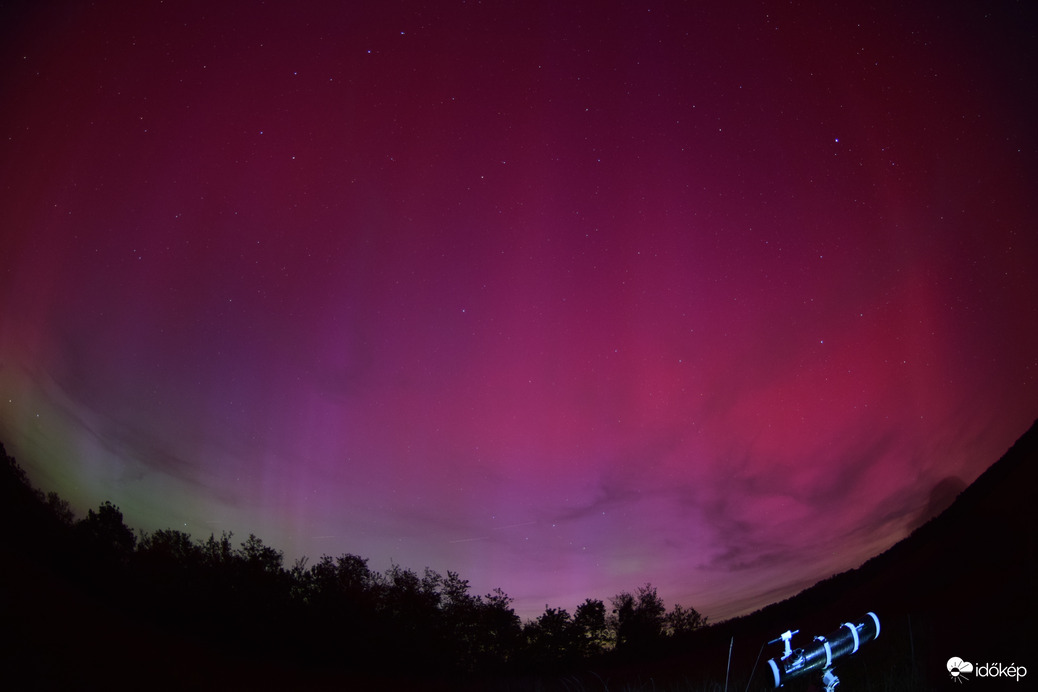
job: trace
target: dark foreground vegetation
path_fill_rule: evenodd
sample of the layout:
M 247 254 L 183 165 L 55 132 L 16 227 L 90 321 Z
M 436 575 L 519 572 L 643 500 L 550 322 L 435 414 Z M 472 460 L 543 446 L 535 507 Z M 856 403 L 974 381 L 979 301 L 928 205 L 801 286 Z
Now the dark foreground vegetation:
M 511 607 L 511 598 L 499 589 L 483 596 L 470 594 L 469 582 L 453 571 L 443 575 L 427 568 L 421 573 L 396 565 L 381 573 L 370 569 L 365 558 L 350 554 L 285 565 L 283 554 L 253 535 L 237 544 L 230 533 L 199 540 L 173 529 L 136 533 L 125 524 L 119 508 L 107 501 L 78 521 L 67 503 L 54 493 L 45 495 L 31 486 L 24 472 L 0 444 L 5 551 L 9 565 L 4 602 L 8 622 L 28 630 L 41 625 L 57 639 L 73 623 L 49 601 L 64 594 L 96 619 L 79 636 L 115 637 L 110 651 L 120 666 L 148 668 L 152 648 L 137 654 L 142 660 L 127 659 L 122 645 L 154 637 L 170 650 L 182 645 L 213 654 L 231 666 L 250 661 L 261 667 L 395 680 L 400 683 L 455 684 L 519 674 L 553 675 L 610 655 L 620 661 L 635 658 L 658 647 L 663 639 L 687 634 L 705 625 L 705 619 L 693 609 L 676 605 L 669 613 L 652 585 L 616 595 L 608 606 L 600 600 L 588 599 L 573 612 L 549 607 L 536 619 L 522 623 Z M 47 644 L 36 641 L 12 660 L 13 667 L 42 683 L 88 682 L 82 671 L 64 671 Z M 104 666 L 106 662 L 95 659 L 87 668 Z M 170 670 L 165 673 L 177 679 L 184 671 Z
M 763 644 L 787 629 L 800 629 L 793 646 L 801 646 L 870 610 L 880 614 L 881 637 L 837 666 L 842 691 L 946 689 L 951 682 L 944 665 L 949 657 L 1026 666 L 1038 677 L 1034 630 L 1036 610 L 1036 516 L 1033 495 L 1038 479 L 1038 430 L 1033 428 L 944 512 L 878 558 L 751 615 L 708 626 L 694 609 L 675 606 L 668 612 L 651 584 L 604 602 L 589 598 L 572 613 L 551 607 L 533 621 L 520 622 L 505 592 L 471 595 L 468 582 L 455 573 L 418 572 L 395 565 L 382 573 L 370 570 L 365 559 L 351 554 L 285 565 L 282 554 L 253 535 L 238 543 L 228 534 L 197 540 L 175 529 L 138 534 L 125 525 L 120 509 L 107 502 L 78 520 L 60 497 L 35 490 L 0 444 L 0 536 L 4 565 L 0 579 L 0 621 L 14 643 L 0 649 L 0 689 L 334 689 L 660 690 L 770 689 L 767 661 L 782 651 Z M 813 677 L 788 683 L 788 690 L 819 689 Z M 1007 688 L 1008 680 L 984 680 L 985 689 Z

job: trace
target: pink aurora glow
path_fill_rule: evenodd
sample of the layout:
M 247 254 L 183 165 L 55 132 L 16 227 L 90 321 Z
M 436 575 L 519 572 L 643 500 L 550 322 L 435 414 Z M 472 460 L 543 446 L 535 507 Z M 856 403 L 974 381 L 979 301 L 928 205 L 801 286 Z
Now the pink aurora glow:
M 690 604 L 714 619 L 753 609 L 874 555 L 905 535 L 942 479 L 974 480 L 1038 415 L 1038 236 L 1034 233 L 1035 107 L 1023 20 L 988 6 L 803 10 L 736 3 L 727 9 L 526 2 L 507 9 L 471 4 L 381 3 L 360 12 L 349 4 L 117 3 L 23 10 L 4 24 L 0 183 L 5 257 L 0 277 L 0 435 L 40 486 L 69 498 L 80 512 L 111 498 L 134 526 L 259 535 L 292 558 L 354 552 L 380 570 L 391 564 L 459 571 L 480 594 L 501 586 L 524 617 L 654 582 L 667 602 Z

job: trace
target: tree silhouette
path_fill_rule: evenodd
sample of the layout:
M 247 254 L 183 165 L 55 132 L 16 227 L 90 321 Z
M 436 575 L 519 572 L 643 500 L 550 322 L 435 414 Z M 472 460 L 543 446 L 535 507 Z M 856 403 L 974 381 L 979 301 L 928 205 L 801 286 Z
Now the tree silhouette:
M 358 666 L 371 662 L 381 644 L 379 638 L 382 629 L 378 627 L 376 576 L 368 569 L 366 560 L 351 554 L 343 554 L 338 559 L 325 555 L 307 569 L 301 560 L 292 569 L 290 590 L 302 637 L 297 644 L 304 659 L 324 665 L 332 663 Z
M 469 581 L 461 578 L 457 572 L 448 571 L 441 584 L 440 607 L 444 618 L 447 635 L 447 655 L 460 662 L 465 662 L 461 669 L 472 671 L 477 667 L 478 652 L 483 634 L 479 626 L 479 611 L 482 606 L 481 600 L 469 594 Z
M 441 584 L 441 608 L 449 615 L 463 617 L 471 614 L 475 601 L 469 593 L 469 581 L 461 578 L 457 572 L 448 571 Z
M 92 550 L 107 558 L 112 558 L 121 561 L 127 560 L 134 550 L 137 540 L 133 531 L 124 523 L 122 512 L 108 500 L 99 505 L 98 511 L 88 510 L 87 517 L 79 521 L 76 525 L 77 530 Z
M 19 465 L 14 457 L 8 455 L 6 449 L 2 443 L 0 443 L 0 457 L 2 457 L 2 474 L 0 474 L 0 488 L 4 491 L 5 495 L 12 495 L 16 492 L 32 492 L 32 486 L 28 479 L 26 472 Z
M 70 527 L 74 525 L 75 521 L 75 515 L 67 501 L 63 499 L 56 492 L 52 491 L 47 493 L 46 498 L 47 507 L 58 521 L 62 524 Z
M 544 613 L 524 628 L 524 632 L 530 652 L 530 657 L 535 664 L 541 667 L 548 666 L 555 666 L 574 656 L 577 645 L 576 629 L 568 612 L 564 609 L 546 607 Z
M 369 568 L 367 559 L 347 553 L 335 558 L 325 555 L 309 566 L 305 557 L 286 570 L 283 553 L 252 534 L 237 547 L 230 532 L 197 541 L 185 532 L 167 529 L 137 535 L 125 524 L 122 511 L 108 500 L 77 522 L 68 503 L 52 492 L 46 495 L 32 488 L 25 473 L 0 444 L 0 500 L 8 546 L 46 562 L 129 616 L 156 624 L 251 660 L 280 658 L 301 663 L 343 667 L 375 675 L 391 670 L 448 676 L 516 672 L 524 665 L 559 674 L 591 660 L 608 661 L 612 647 L 629 662 L 631 654 L 647 651 L 664 636 L 684 634 L 706 623 L 696 610 L 677 606 L 668 614 L 652 584 L 613 597 L 610 617 L 602 600 L 586 599 L 573 613 L 546 605 L 544 613 L 524 626 L 512 608 L 512 599 L 499 588 L 481 597 L 469 593 L 469 582 L 450 570 L 444 576 L 428 568 L 420 573 L 394 564 L 382 574 Z
M 33 487 L 26 473 L 12 456 L 8 455 L 5 447 L 0 442 L 0 543 L 8 551 L 16 550 L 37 560 L 52 564 L 66 560 L 71 549 L 69 538 L 71 522 L 75 519 L 68 506 L 55 492 L 46 497 Z
M 684 607 L 679 604 L 675 604 L 671 611 L 666 614 L 664 626 L 667 634 L 671 636 L 679 636 L 687 634 L 703 627 L 707 624 L 707 619 L 692 607 Z
M 241 546 L 240 554 L 249 570 L 257 574 L 272 575 L 280 573 L 282 569 L 283 553 L 263 543 L 263 541 L 251 533 L 248 538 Z
M 486 595 L 478 610 L 477 619 L 477 626 L 482 638 L 475 653 L 491 667 L 497 666 L 509 661 L 517 650 L 522 639 L 522 627 L 520 619 L 511 607 L 512 599 L 499 588 Z
M 364 605 L 373 610 L 372 593 L 375 582 L 374 576 L 367 566 L 367 560 L 352 554 L 344 554 L 336 559 L 324 554 L 309 570 L 298 569 L 294 570 L 296 574 L 298 597 L 305 603 L 313 605 L 317 610 L 349 612 L 353 614 Z
M 234 548 L 230 538 L 234 537 L 232 532 L 223 532 L 218 541 L 213 533 L 205 542 L 200 545 L 202 562 L 208 567 L 213 568 L 218 568 L 231 563 L 234 556 Z
M 586 599 L 575 611 L 573 622 L 576 634 L 576 641 L 579 653 L 586 657 L 601 653 L 610 642 L 606 619 L 606 611 L 604 603 L 600 600 L 594 599 Z
M 438 574 L 427 568 L 421 578 L 412 570 L 394 564 L 386 571 L 380 591 L 380 617 L 377 623 L 381 629 L 380 638 L 395 656 L 413 661 L 423 668 L 436 667 L 442 663 L 435 650 L 430 644 L 443 642 L 439 608 L 440 601 L 438 589 L 441 580 Z
M 198 607 L 192 602 L 198 591 L 201 578 L 202 550 L 191 538 L 189 534 L 175 530 L 166 529 L 140 535 L 134 559 L 137 592 L 136 609 L 148 611 L 167 625 L 177 625 L 184 612 Z
M 612 598 L 613 610 L 616 622 L 616 649 L 623 651 L 642 653 L 646 651 L 657 643 L 662 635 L 664 621 L 665 607 L 656 590 L 649 582 L 638 589 L 637 596 L 625 591 Z
M 137 548 L 138 556 L 161 564 L 167 568 L 175 566 L 187 567 L 201 562 L 202 550 L 191 538 L 189 534 L 177 530 L 163 529 L 150 534 L 143 534 Z

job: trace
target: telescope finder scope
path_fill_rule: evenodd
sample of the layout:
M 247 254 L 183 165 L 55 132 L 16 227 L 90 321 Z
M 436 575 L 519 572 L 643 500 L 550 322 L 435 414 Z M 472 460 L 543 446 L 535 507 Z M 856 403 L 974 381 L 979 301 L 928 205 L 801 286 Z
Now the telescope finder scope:
M 826 637 L 815 637 L 810 646 L 791 650 L 788 633 L 772 643 L 784 640 L 786 651 L 780 659 L 769 659 L 768 663 L 773 674 L 775 686 L 780 688 L 786 681 L 813 671 L 828 671 L 832 666 L 834 661 L 844 656 L 856 653 L 864 644 L 877 638 L 880 631 L 880 622 L 875 613 L 869 612 L 856 623 L 845 623 Z

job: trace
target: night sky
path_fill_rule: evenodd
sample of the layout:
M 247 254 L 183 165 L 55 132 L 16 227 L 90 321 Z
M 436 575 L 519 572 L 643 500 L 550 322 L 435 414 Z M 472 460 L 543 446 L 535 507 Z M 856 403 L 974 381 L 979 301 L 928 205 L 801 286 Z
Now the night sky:
M 715 620 L 760 607 L 885 550 L 987 469 L 1038 416 L 1038 159 L 1034 4 L 1027 2 L 806 3 L 429 2 L 133 2 L 6 3 L 0 13 L 0 437 L 40 489 L 58 491 L 81 514 L 108 498 L 135 528 L 259 536 L 294 559 L 355 552 L 380 571 L 391 565 L 460 572 L 478 594 L 502 587 L 523 617 L 654 583 L 667 604 L 691 605 Z

